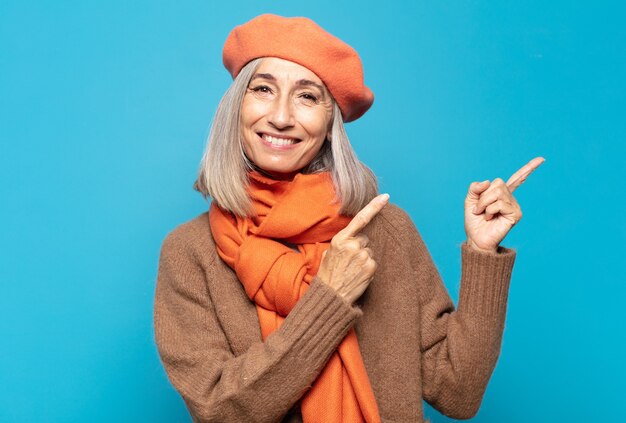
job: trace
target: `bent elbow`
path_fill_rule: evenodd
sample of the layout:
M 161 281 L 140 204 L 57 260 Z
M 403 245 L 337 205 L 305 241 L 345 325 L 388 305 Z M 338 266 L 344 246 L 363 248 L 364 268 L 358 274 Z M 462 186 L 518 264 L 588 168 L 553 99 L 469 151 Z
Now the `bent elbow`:
M 194 423 L 209 423 L 240 422 L 259 423 L 269 421 L 280 421 L 282 415 L 284 415 L 281 410 L 269 407 L 262 412 L 249 406 L 252 402 L 249 396 L 229 395 L 219 398 L 200 398 L 182 397 L 185 403 Z
M 457 379 L 453 382 L 448 379 L 448 384 L 444 385 L 431 400 L 426 399 L 432 406 L 445 416 L 459 420 L 467 420 L 476 416 L 481 406 L 486 389 L 486 385 L 476 383 L 475 379 L 467 377 L 462 380 Z
M 452 412 L 448 414 L 444 413 L 448 417 L 459 420 L 467 420 L 471 419 L 476 416 L 480 408 L 481 402 L 480 400 L 475 403 L 471 403 L 461 408 L 457 408 Z
M 457 401 L 449 403 L 444 406 L 435 407 L 440 412 L 447 417 L 459 420 L 469 420 L 476 416 L 480 408 L 482 400 L 482 396 L 478 398 L 466 398 L 464 402 L 462 398 Z

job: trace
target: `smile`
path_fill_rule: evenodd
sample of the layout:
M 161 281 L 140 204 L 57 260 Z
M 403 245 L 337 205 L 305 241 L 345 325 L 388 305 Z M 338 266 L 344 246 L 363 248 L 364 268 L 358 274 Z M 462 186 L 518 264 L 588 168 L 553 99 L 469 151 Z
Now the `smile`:
M 284 149 L 296 144 L 302 140 L 296 138 L 288 137 L 279 137 L 271 135 L 264 133 L 258 133 L 259 137 L 264 141 L 264 144 L 270 146 L 274 148 L 279 148 Z

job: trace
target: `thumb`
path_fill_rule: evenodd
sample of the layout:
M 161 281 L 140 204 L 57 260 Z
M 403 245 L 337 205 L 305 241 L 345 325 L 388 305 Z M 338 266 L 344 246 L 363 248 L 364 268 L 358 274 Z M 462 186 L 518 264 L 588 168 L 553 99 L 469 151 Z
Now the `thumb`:
M 488 188 L 489 188 L 490 184 L 489 180 L 484 180 L 486 181 L 479 182 L 475 182 L 471 183 L 468 192 L 468 197 L 472 199 L 477 199 L 480 195 L 482 193 Z

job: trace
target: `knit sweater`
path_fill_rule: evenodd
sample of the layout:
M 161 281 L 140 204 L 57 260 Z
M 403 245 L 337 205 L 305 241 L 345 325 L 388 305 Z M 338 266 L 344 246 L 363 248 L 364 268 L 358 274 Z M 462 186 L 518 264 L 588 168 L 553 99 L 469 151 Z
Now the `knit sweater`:
M 446 416 L 466 420 L 476 414 L 500 352 L 509 285 L 516 251 L 499 246 L 495 253 L 477 251 L 465 244 L 461 245 L 461 280 L 458 307 L 453 304 L 422 238 L 408 215 L 396 205 L 388 204 L 362 231 L 370 240 L 369 247 L 378 266 L 369 287 L 355 304 L 350 304 L 316 277 L 279 328 L 263 342 L 255 305 L 248 297 L 232 269 L 219 258 L 209 225 L 208 213 L 204 213 L 173 230 L 164 240 L 160 257 L 154 307 L 155 338 L 160 356 L 170 382 L 181 396 L 195 422 L 301 422 L 298 401 L 310 386 L 349 329 L 355 327 L 362 356 L 383 422 L 424 422 L 422 398 Z

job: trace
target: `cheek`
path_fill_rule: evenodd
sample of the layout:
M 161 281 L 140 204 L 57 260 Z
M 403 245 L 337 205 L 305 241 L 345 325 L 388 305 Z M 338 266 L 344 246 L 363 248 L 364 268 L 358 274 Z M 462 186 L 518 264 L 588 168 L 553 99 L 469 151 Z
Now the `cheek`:
M 244 98 L 241 109 L 240 114 L 240 121 L 242 125 L 249 125 L 257 121 L 264 115 L 265 111 L 265 104 Z
M 325 138 L 326 135 L 330 126 L 330 120 L 326 113 L 321 113 L 318 111 L 306 113 L 302 113 L 300 121 L 301 125 L 306 129 L 309 134 L 313 136 Z
M 249 136 L 246 136 L 246 133 L 245 133 L 241 135 L 241 141 L 244 152 L 249 156 L 252 154 L 252 149 L 253 143 Z
M 243 103 L 240 113 L 239 126 L 240 137 L 244 151 L 249 157 L 252 153 L 253 143 L 254 140 L 252 139 L 255 134 L 251 127 L 257 119 L 255 117 L 254 108 L 249 104 Z
M 244 104 L 240 113 L 240 127 L 239 129 L 241 142 L 245 153 L 250 157 L 253 153 L 253 149 L 257 148 L 255 142 L 256 133 L 254 130 L 255 123 L 259 120 L 258 113 L 255 108 Z

